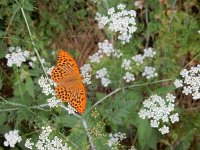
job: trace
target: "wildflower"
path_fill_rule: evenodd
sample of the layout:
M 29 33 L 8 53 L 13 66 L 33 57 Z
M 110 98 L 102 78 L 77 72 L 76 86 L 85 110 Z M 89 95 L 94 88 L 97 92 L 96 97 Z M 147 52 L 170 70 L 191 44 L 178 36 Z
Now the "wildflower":
M 49 137 L 52 131 L 53 131 L 50 126 L 46 127 L 42 127 L 42 131 L 39 136 L 39 140 L 35 143 L 30 142 L 31 138 L 27 139 L 25 143 L 25 147 L 31 149 L 33 149 L 33 145 L 37 150 L 59 150 L 57 149 L 62 150 L 71 150 L 71 148 L 65 143 L 63 143 L 62 139 L 61 139 L 56 136 L 53 137 L 53 140 L 52 138 L 50 139 Z
M 146 77 L 148 79 L 155 77 L 159 76 L 157 75 L 159 74 L 155 72 L 156 69 L 155 68 L 146 66 L 144 69 L 144 73 L 143 71 L 142 76 Z
M 51 75 L 51 73 L 55 66 L 53 66 L 47 69 L 47 74 L 50 75 Z
M 112 44 L 107 41 L 109 40 L 105 40 L 101 43 L 100 41 L 98 44 L 98 49 L 99 53 L 102 53 L 108 56 L 110 56 L 114 51 L 113 45 Z
M 7 50 L 11 53 L 6 54 L 5 58 L 7 58 L 7 66 L 11 67 L 15 64 L 16 66 L 20 67 L 22 63 L 26 61 L 29 57 L 29 51 L 25 50 L 26 51 L 21 51 L 23 50 L 19 47 L 11 47 Z
M 153 95 L 148 99 L 143 102 L 143 108 L 139 112 L 139 117 L 143 119 L 148 118 L 150 121 L 151 127 L 155 128 L 159 128 L 159 131 L 163 134 L 168 133 L 170 128 L 165 125 L 166 124 L 170 121 L 172 122 L 170 123 L 174 123 L 179 121 L 179 118 L 178 113 L 173 113 L 175 105 L 175 96 L 171 95 L 173 94 L 168 93 L 165 99 L 157 95 Z M 163 126 L 160 125 L 164 124 L 163 125 Z
M 68 114 L 74 114 L 76 111 L 75 107 L 74 109 L 68 102 L 68 105 L 66 109 L 68 112 Z
M 122 63 L 122 68 L 124 68 L 126 70 L 130 70 L 131 68 L 131 60 L 125 59 L 124 59 Z
M 128 72 L 127 71 L 124 77 L 122 78 L 127 81 L 126 82 L 134 81 L 135 79 L 134 75 L 132 73 Z
M 42 93 L 43 93 L 48 96 L 48 95 L 53 94 L 51 95 L 55 95 L 55 92 L 53 88 L 51 87 L 56 85 L 54 84 L 56 83 L 52 82 L 54 81 L 46 77 L 43 77 L 43 74 L 38 81 L 39 86 L 42 88 Z
M 139 54 L 132 57 L 132 58 L 136 63 L 137 67 L 138 66 L 141 64 L 143 64 L 144 60 L 145 57 L 143 55 Z
M 176 88 L 183 87 L 182 93 L 186 95 L 187 95 L 191 94 L 193 99 L 195 100 L 200 99 L 200 81 L 199 83 L 200 79 L 200 64 L 199 64 L 195 67 L 191 67 L 191 69 L 190 70 L 184 69 L 180 72 L 181 77 L 183 78 L 181 79 L 176 79 L 174 82 L 174 86 L 175 84 Z
M 121 50 L 117 49 L 115 49 L 112 55 L 117 58 L 119 58 L 123 55 L 122 54 Z
M 89 64 L 85 64 L 81 67 L 80 68 L 81 74 L 83 78 L 83 81 L 82 82 L 86 84 L 91 84 L 91 76 L 90 72 L 92 71 L 91 65 Z
M 6 141 L 4 141 L 4 146 L 9 147 L 7 146 L 14 147 L 16 146 L 14 145 L 18 142 L 21 142 L 22 140 L 21 135 L 20 137 L 18 133 L 20 132 L 18 130 L 14 130 L 12 131 L 7 132 L 9 133 L 5 133 L 4 138 L 5 136 Z
M 96 72 L 96 77 L 97 79 L 101 79 L 101 82 L 104 87 L 107 87 L 111 82 L 112 81 L 108 78 L 109 76 L 107 72 L 107 69 L 105 68 L 103 68 L 97 71 Z
M 100 29 L 102 29 L 107 25 L 109 30 L 113 31 L 114 32 L 118 32 L 119 34 L 118 39 L 124 44 L 130 42 L 130 37 L 131 39 L 132 35 L 136 30 L 137 29 L 135 20 L 136 14 L 137 13 L 133 10 L 125 10 L 125 7 L 127 7 L 123 4 L 119 4 L 116 9 L 113 7 L 109 9 L 108 10 L 108 15 L 106 16 L 102 15 L 98 13 L 96 15 L 95 20 L 99 21 L 98 22 L 98 25 Z
M 181 80 L 175 79 L 174 84 L 176 88 L 183 87 L 183 81 Z
M 29 139 L 26 139 L 25 143 L 25 147 L 29 149 L 33 149 L 33 147 L 34 143 L 32 141 L 31 143 L 31 138 L 27 138 Z
M 109 135 L 108 146 L 111 148 L 117 147 L 119 145 L 119 141 L 120 143 L 123 139 L 127 138 L 126 137 L 125 133 L 123 133 L 119 132 L 114 134 L 110 133 Z
M 97 52 L 98 53 L 92 54 L 94 55 L 89 56 L 89 59 L 93 64 L 94 62 L 99 63 L 100 62 L 100 58 L 103 56 L 101 55 Z
M 164 125 L 163 127 L 158 130 L 163 134 L 169 133 L 169 127 L 168 127 Z
M 104 87 L 107 87 L 110 83 L 111 85 L 111 80 L 107 78 L 103 77 L 105 78 L 101 78 L 101 82 Z
M 148 57 L 153 58 L 156 54 L 156 52 L 152 50 L 154 49 L 150 47 L 146 49 L 144 49 L 144 54 L 142 55 L 146 58 L 150 58 Z
M 139 8 L 140 9 L 144 8 L 143 7 L 143 1 L 141 0 L 136 0 L 134 3 L 135 7 Z
M 96 77 L 97 79 L 102 78 L 106 76 L 107 76 L 107 68 L 103 67 L 105 68 L 99 69 L 101 70 L 96 71 Z
M 60 105 L 60 100 L 59 100 L 54 96 L 48 99 L 47 100 L 48 104 L 50 108 L 54 107 L 58 107 L 59 103 Z

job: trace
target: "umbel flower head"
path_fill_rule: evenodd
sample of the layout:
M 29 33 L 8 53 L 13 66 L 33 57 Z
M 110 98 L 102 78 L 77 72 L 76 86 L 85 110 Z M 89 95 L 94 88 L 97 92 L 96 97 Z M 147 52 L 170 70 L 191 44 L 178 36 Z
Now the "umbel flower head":
M 4 146 L 9 147 L 7 146 L 14 147 L 15 147 L 15 144 L 19 142 L 21 142 L 22 139 L 21 136 L 20 137 L 18 133 L 20 132 L 18 130 L 15 130 L 11 131 L 7 132 L 9 133 L 5 133 L 5 136 L 4 134 L 6 141 L 4 141 Z
M 195 100 L 200 99 L 200 64 L 199 64 L 195 67 L 191 67 L 191 69 L 190 70 L 184 69 L 183 69 L 180 74 L 182 78 L 183 79 L 176 79 L 174 83 L 174 86 L 175 84 L 176 88 L 178 88 L 182 87 L 183 88 L 182 93 L 185 93 L 183 94 L 187 95 L 191 94 L 193 99 Z
M 7 54 L 6 54 L 5 58 L 7 58 L 7 66 L 11 67 L 15 64 L 16 66 L 20 67 L 22 63 L 26 61 L 29 57 L 30 53 L 29 55 L 29 51 L 25 50 L 26 51 L 22 51 L 21 47 L 11 47 L 8 49 L 9 53 Z
M 50 138 L 50 135 L 52 132 L 53 131 L 50 126 L 46 126 L 48 127 L 42 127 L 42 132 L 40 133 L 38 141 L 35 143 L 31 142 L 31 138 L 28 138 L 25 143 L 25 147 L 29 149 L 34 149 L 32 148 L 39 150 L 71 150 L 71 148 L 59 138 L 60 137 L 55 136 L 52 138 Z
M 165 134 L 169 132 L 169 127 L 165 125 L 167 125 L 171 120 L 171 123 L 174 123 L 179 121 L 179 117 L 178 113 L 173 113 L 175 104 L 175 96 L 171 95 L 173 94 L 168 93 L 165 99 L 157 95 L 153 95 L 148 99 L 143 102 L 143 107 L 139 112 L 139 117 L 143 119 L 148 118 L 150 121 L 151 127 L 155 128 L 159 128 L 159 131 L 163 134 Z
M 128 43 L 129 43 L 133 33 L 137 30 L 135 18 L 136 16 L 136 12 L 133 10 L 125 10 L 125 7 L 127 7 L 123 4 L 118 4 L 116 8 L 112 7 L 113 8 L 108 9 L 107 15 L 102 15 L 99 13 L 97 13 L 95 18 L 98 22 L 98 25 L 100 29 L 102 29 L 106 26 L 108 26 L 108 29 L 111 31 L 120 33 L 119 34 L 118 38 L 123 44 Z

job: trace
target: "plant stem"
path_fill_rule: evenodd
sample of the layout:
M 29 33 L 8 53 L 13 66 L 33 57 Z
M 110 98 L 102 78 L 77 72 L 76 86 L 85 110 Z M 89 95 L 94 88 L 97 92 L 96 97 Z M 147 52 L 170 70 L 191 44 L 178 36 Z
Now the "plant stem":
M 41 60 L 41 58 L 39 54 L 37 49 L 36 48 L 35 42 L 34 42 L 32 34 L 30 30 L 29 23 L 28 25 L 27 19 L 25 15 L 23 7 L 20 6 L 21 11 L 24 19 L 25 21 L 26 26 L 28 30 L 29 35 L 31 40 L 31 42 L 33 46 L 33 48 L 37 56 L 42 67 L 46 77 L 48 78 L 48 76 L 46 72 L 43 64 Z

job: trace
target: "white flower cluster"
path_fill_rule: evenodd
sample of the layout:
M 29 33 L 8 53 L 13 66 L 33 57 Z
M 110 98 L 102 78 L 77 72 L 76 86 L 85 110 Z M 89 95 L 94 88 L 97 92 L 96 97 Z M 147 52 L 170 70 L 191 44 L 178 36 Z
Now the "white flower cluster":
M 143 64 L 144 60 L 144 59 L 149 58 L 153 58 L 156 54 L 157 53 L 153 50 L 154 49 L 150 47 L 148 48 L 147 48 L 143 50 L 144 52 L 143 56 L 142 54 L 139 54 L 132 57 L 132 58 L 136 63 L 137 66 L 140 66 L 138 65 Z
M 97 71 L 96 72 L 96 77 L 97 79 L 101 79 L 101 82 L 104 87 L 107 87 L 111 82 L 112 81 L 108 78 L 109 76 L 107 70 L 107 68 L 103 68 Z
M 7 66 L 11 67 L 15 64 L 16 66 L 20 67 L 22 63 L 26 61 L 29 57 L 30 53 L 29 55 L 29 51 L 25 50 L 26 51 L 22 51 L 21 47 L 9 47 L 8 51 L 11 53 L 6 54 L 5 58 L 7 58 Z
M 142 76 L 147 78 L 148 79 L 155 77 L 159 76 L 158 75 L 158 73 L 154 72 L 157 70 L 153 67 L 151 67 L 145 66 L 144 71 L 142 74 Z
M 58 105 L 62 102 L 54 96 L 48 99 L 47 100 L 48 104 L 50 108 L 54 107 L 58 107 Z
M 163 134 L 165 134 L 169 132 L 169 127 L 165 125 L 168 124 L 168 123 L 170 119 L 171 123 L 174 123 L 179 121 L 179 114 L 177 113 L 173 113 L 175 104 L 175 96 L 171 95 L 173 94 L 168 93 L 166 96 L 166 100 L 161 97 L 157 95 L 153 95 L 148 99 L 143 102 L 143 106 L 144 108 L 139 111 L 139 117 L 143 119 L 147 118 L 151 120 L 150 121 L 151 127 L 155 128 L 159 128 L 159 131 Z M 162 125 L 164 126 L 161 126 Z
M 27 139 L 25 143 L 25 147 L 29 149 L 33 149 L 33 147 L 36 147 L 37 150 L 71 150 L 71 149 L 65 142 L 64 145 L 62 140 L 63 139 L 61 139 L 56 136 L 52 139 L 49 139 L 49 136 L 52 131 L 51 127 L 50 126 L 46 127 L 42 127 L 42 132 L 39 136 L 39 139 L 35 145 L 32 141 L 31 143 L 31 138 Z
M 130 70 L 132 68 L 131 65 L 131 60 L 125 59 L 124 59 L 122 63 L 122 68 L 124 68 L 126 70 Z
M 18 133 L 20 132 L 18 130 L 14 130 L 12 131 L 7 132 L 9 133 L 5 133 L 4 138 L 5 136 L 6 141 L 4 141 L 4 146 L 8 147 L 9 146 L 14 148 L 16 143 L 19 142 L 23 141 L 22 140 L 21 135 L 20 137 Z
M 130 73 L 131 72 L 126 72 L 125 76 L 123 78 L 127 83 L 135 80 L 135 78 L 134 74 Z
M 200 64 L 199 64 L 195 67 L 191 67 L 191 69 L 190 70 L 184 69 L 182 70 L 180 74 L 183 79 L 182 80 L 180 79 L 176 79 L 174 83 L 174 86 L 175 84 L 176 88 L 183 87 L 182 93 L 186 94 L 184 95 L 192 94 L 193 99 L 195 100 L 200 99 Z
M 42 93 L 43 93 L 48 96 L 48 95 L 52 94 L 50 95 L 55 95 L 55 92 L 53 88 L 51 87 L 56 85 L 54 84 L 56 83 L 52 82 L 54 81 L 49 78 L 45 77 L 42 75 L 38 81 L 39 86 L 42 88 Z
M 119 4 L 116 9 L 113 7 L 108 10 L 108 15 L 106 16 L 102 15 L 99 13 L 97 13 L 95 18 L 98 22 L 98 25 L 100 29 L 102 29 L 107 25 L 109 30 L 113 31 L 114 32 L 118 32 L 119 34 L 118 39 L 122 41 L 123 44 L 128 43 L 129 43 L 133 33 L 137 30 L 135 18 L 136 16 L 136 12 L 133 10 L 125 10 L 125 7 L 127 7 L 123 4 Z
M 84 64 L 81 68 L 80 66 L 80 71 L 83 78 L 83 81 L 81 81 L 85 84 L 91 84 L 91 73 L 89 73 L 93 70 L 92 69 L 90 64 Z
M 75 114 L 76 110 L 74 107 L 72 107 L 68 102 L 68 105 L 66 109 L 68 112 L 68 114 Z
M 110 44 L 108 40 L 104 40 L 101 44 L 101 42 L 98 43 L 98 51 L 96 53 L 91 56 L 89 56 L 89 58 L 90 62 L 95 63 L 93 62 L 98 63 L 99 63 L 101 58 L 105 55 L 108 56 L 112 56 L 118 58 L 122 56 L 122 54 L 120 50 L 114 49 L 113 45 L 111 42 Z
M 119 144 L 119 142 L 120 142 L 124 139 L 126 138 L 126 134 L 124 133 L 119 132 L 114 134 L 110 133 L 109 135 L 108 146 L 112 149 L 116 148 Z

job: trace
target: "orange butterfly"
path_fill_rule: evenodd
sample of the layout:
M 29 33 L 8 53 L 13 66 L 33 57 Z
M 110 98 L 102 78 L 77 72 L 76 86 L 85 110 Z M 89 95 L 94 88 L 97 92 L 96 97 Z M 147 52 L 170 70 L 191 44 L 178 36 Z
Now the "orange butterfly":
M 82 82 L 82 78 L 80 75 L 80 73 L 77 65 L 75 61 L 67 52 L 63 50 L 59 50 L 57 65 L 52 71 L 51 73 L 51 77 L 57 84 L 56 89 L 55 87 L 57 97 L 63 101 L 63 102 L 67 102 L 73 107 L 77 110 L 78 113 L 83 113 L 85 109 L 86 103 L 86 92 L 84 86 Z

